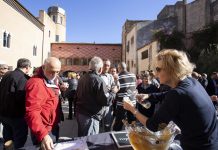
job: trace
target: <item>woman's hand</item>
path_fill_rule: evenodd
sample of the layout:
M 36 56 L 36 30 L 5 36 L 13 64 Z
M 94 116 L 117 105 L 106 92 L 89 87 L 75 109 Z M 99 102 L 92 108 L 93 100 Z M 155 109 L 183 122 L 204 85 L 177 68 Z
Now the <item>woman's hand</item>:
M 149 94 L 138 94 L 137 93 L 136 98 L 139 103 L 142 103 L 145 99 L 149 98 Z
M 217 102 L 218 101 L 218 97 L 216 95 L 212 95 L 211 98 L 212 101 Z
M 130 101 L 132 100 L 126 99 L 123 100 L 123 105 L 124 109 L 128 110 L 129 111 L 133 112 L 135 108 L 134 104 Z

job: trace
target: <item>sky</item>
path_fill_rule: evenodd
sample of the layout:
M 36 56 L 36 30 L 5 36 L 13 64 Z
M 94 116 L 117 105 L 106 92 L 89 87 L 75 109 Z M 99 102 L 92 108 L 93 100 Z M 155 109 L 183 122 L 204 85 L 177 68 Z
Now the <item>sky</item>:
M 66 11 L 67 23 L 67 42 L 71 42 L 102 43 L 121 43 L 121 39 L 122 27 L 127 19 L 130 20 L 155 20 L 159 12 L 163 9 L 165 5 L 170 5 L 175 4 L 178 0 L 19 0 L 20 3 L 35 16 L 39 16 L 39 10 L 46 10 L 51 6 L 58 6 L 62 8 Z M 188 0 L 189 3 L 194 0 Z

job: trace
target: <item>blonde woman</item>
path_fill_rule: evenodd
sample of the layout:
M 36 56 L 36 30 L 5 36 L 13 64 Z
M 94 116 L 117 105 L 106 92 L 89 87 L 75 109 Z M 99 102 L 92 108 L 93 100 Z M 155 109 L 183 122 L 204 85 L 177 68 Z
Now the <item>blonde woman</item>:
M 132 103 L 128 101 L 124 102 L 124 108 L 132 112 L 141 123 L 147 126 L 148 129 L 155 131 L 157 131 L 159 125 L 164 123 L 168 125 L 169 121 L 173 121 L 180 127 L 181 131 L 181 145 L 184 150 L 218 150 L 218 134 L 217 121 L 215 109 L 207 93 L 197 80 L 189 77 L 193 70 L 194 66 L 192 63 L 190 63 L 185 53 L 181 51 L 173 50 L 163 50 L 157 55 L 156 60 L 156 71 L 159 78 L 161 84 L 169 85 L 172 89 L 166 94 L 162 104 L 159 110 L 150 118 L 148 118 L 139 113 Z M 138 95 L 139 102 L 141 101 L 148 95 Z
M 65 95 L 67 97 L 69 106 L 69 110 L 68 119 L 71 120 L 72 120 L 73 115 L 73 111 L 72 108 L 73 104 L 74 96 L 76 92 L 78 84 L 77 74 L 74 72 L 69 72 L 68 75 L 68 81 L 67 81 L 69 85 L 69 87 L 66 92 Z

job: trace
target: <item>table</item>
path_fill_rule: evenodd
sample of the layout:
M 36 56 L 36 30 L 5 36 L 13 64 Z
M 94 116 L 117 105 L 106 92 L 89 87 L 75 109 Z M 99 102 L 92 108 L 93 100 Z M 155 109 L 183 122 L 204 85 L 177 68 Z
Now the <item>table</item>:
M 106 133 L 102 133 L 95 135 L 93 135 L 85 137 L 75 138 L 74 140 L 82 138 L 86 140 L 89 149 L 92 150 L 118 150 L 118 148 L 111 135 L 111 132 L 104 132 Z M 182 150 L 182 149 L 173 143 L 171 147 L 170 146 L 169 150 Z M 33 146 L 29 146 L 31 147 L 26 147 L 21 150 L 37 150 L 37 148 Z M 131 147 L 127 148 L 123 148 L 119 150 L 133 150 L 133 148 L 129 148 Z

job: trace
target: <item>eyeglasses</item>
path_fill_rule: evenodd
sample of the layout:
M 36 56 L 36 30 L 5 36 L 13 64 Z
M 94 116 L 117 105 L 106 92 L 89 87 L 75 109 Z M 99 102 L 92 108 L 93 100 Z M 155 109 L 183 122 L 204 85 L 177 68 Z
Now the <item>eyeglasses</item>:
M 161 72 L 162 68 L 158 67 L 154 68 L 156 69 L 156 72 Z

